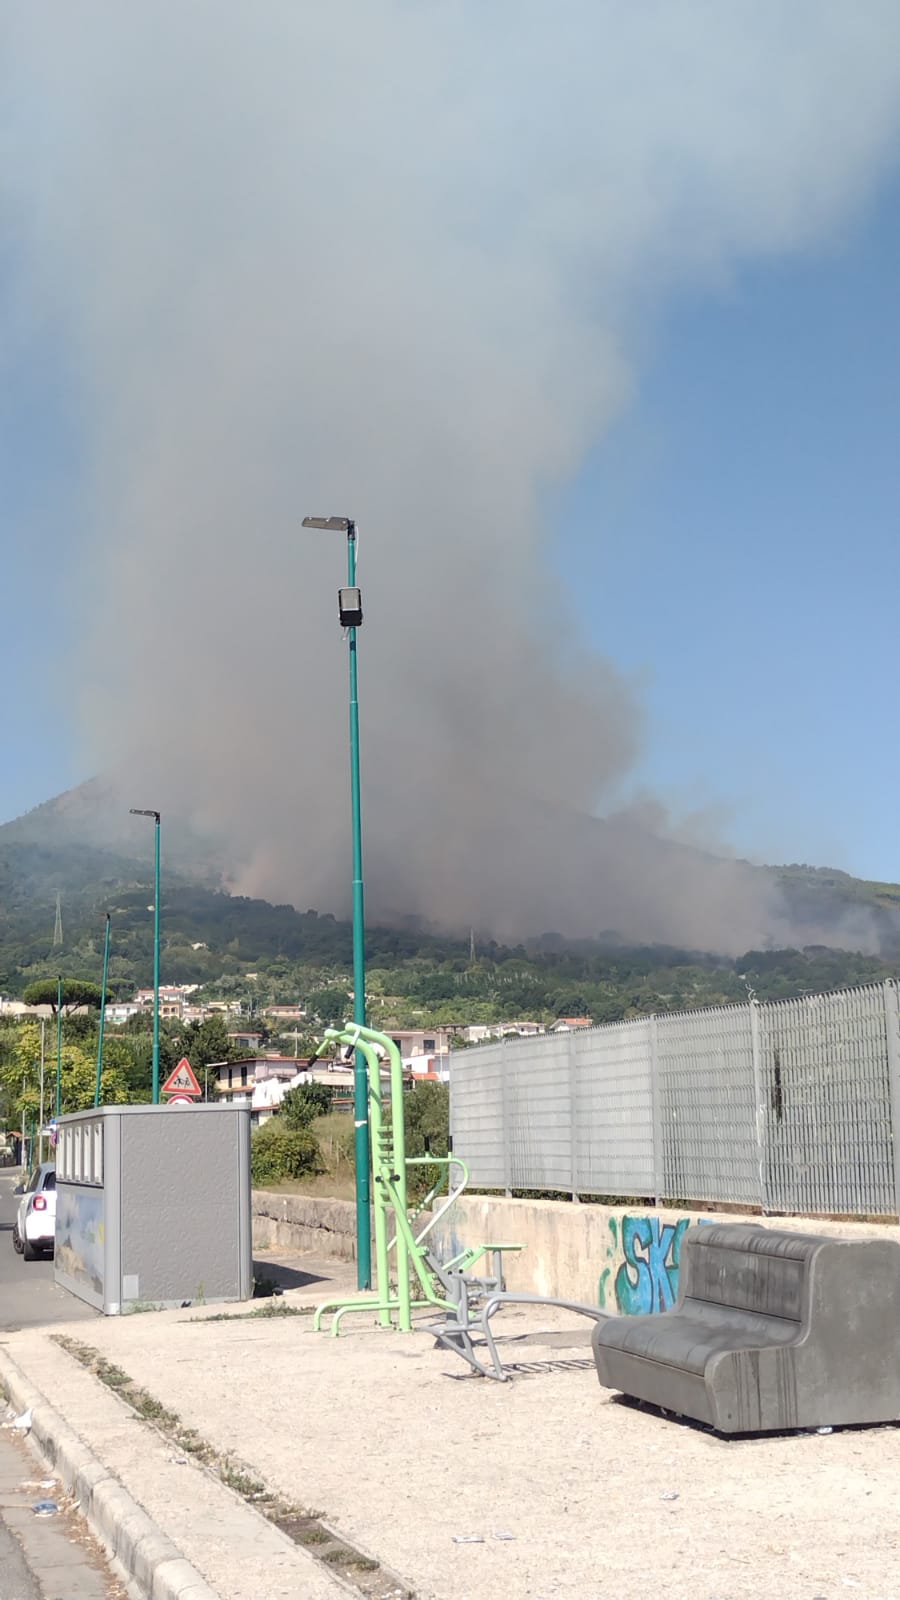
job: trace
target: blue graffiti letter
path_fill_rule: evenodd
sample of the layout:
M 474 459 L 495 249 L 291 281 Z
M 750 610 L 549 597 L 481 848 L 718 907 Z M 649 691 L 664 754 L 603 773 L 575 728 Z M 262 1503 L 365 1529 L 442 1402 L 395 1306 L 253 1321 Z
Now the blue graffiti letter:
M 629 1315 L 652 1311 L 652 1282 L 650 1270 L 646 1259 L 638 1250 L 648 1251 L 651 1243 L 651 1223 L 648 1217 L 633 1217 L 626 1214 L 622 1220 L 622 1246 L 625 1259 L 616 1275 L 615 1284 L 616 1301 L 621 1313 Z

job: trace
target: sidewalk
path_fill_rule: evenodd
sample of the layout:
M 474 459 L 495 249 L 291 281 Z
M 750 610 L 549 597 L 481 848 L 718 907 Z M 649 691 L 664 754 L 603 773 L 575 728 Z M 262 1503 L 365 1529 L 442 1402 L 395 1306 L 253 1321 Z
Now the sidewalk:
M 599 1387 L 590 1357 L 588 1323 L 562 1312 L 512 1308 L 502 1316 L 506 1358 L 521 1369 L 507 1386 L 478 1379 L 421 1332 L 401 1337 L 356 1320 L 338 1340 L 313 1333 L 309 1315 L 219 1318 L 214 1307 L 74 1324 L 72 1336 L 92 1346 L 268 1489 L 327 1521 L 345 1540 L 385 1566 L 366 1593 L 398 1594 L 394 1574 L 417 1600 L 800 1600 L 900 1600 L 900 1530 L 895 1506 L 900 1467 L 900 1427 L 731 1442 L 624 1403 Z M 222 1600 L 316 1600 L 347 1592 L 328 1570 L 125 1409 L 111 1391 L 54 1342 L 48 1333 L 10 1336 L 4 1348 L 124 1483 Z M 329 1295 L 353 1292 L 352 1267 L 280 1256 L 281 1270 L 314 1278 L 276 1302 L 303 1311 Z

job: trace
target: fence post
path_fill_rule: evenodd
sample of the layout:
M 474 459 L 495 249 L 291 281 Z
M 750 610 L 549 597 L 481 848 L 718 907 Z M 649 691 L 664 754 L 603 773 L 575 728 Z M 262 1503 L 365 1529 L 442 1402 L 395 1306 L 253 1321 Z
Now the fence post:
M 573 1202 L 579 1202 L 578 1183 L 577 1136 L 577 1069 L 575 1039 L 574 1029 L 568 1036 L 568 1059 L 569 1071 L 568 1075 L 570 1126 L 570 1189 Z
M 512 1188 L 512 1158 L 510 1129 L 508 1067 L 506 1043 L 505 1035 L 500 1041 L 501 1063 L 501 1132 L 503 1152 L 504 1178 L 505 1196 L 511 1198 Z
M 652 1137 L 653 1202 L 655 1207 L 660 1208 L 665 1188 L 664 1157 L 661 1110 L 661 1089 L 658 1072 L 658 1034 L 656 1014 L 651 1014 L 649 1018 L 650 1070 Z
M 760 1211 L 763 1215 L 767 1214 L 767 1189 L 765 1177 L 764 1152 L 764 1118 L 765 1114 L 761 1089 L 761 1059 L 758 1003 L 753 997 L 748 1001 L 751 1039 L 752 1075 L 755 1115 L 754 1120 L 755 1128 Z
M 894 980 L 886 980 L 883 986 L 888 1062 L 895 1212 L 900 1216 L 900 1011 L 897 986 Z

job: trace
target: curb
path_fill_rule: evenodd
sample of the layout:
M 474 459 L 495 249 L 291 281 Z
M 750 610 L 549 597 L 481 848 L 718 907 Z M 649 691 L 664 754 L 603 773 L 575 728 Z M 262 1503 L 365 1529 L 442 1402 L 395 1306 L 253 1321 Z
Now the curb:
M 45 1458 L 55 1468 L 67 1493 L 76 1500 L 90 1528 L 128 1580 L 136 1583 L 148 1600 L 220 1600 L 210 1586 L 52 1406 L 5 1351 L 0 1351 L 0 1377 L 17 1412 L 32 1410 L 32 1436 Z

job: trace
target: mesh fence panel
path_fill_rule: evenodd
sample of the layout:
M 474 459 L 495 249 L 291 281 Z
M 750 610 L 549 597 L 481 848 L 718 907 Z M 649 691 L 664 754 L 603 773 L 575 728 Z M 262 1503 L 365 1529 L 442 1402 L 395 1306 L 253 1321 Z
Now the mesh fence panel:
M 858 1215 L 896 1215 L 900 1162 L 893 1153 L 892 1103 L 900 1116 L 900 1026 L 895 985 L 889 984 L 768 1004 L 733 1006 L 648 1018 L 565 1034 L 512 1039 L 454 1055 L 451 1077 L 451 1126 L 455 1151 L 469 1166 L 474 1185 L 737 1204 L 778 1213 Z
M 877 986 L 780 1002 L 760 1008 L 760 1072 L 763 1095 L 766 1204 L 771 1211 L 858 1215 L 895 1213 L 891 1108 L 884 989 Z
M 657 1021 L 657 1062 L 663 1171 L 662 1192 L 669 1199 L 733 1202 L 759 1206 L 761 1198 L 750 1004 L 659 1017 Z
M 572 1186 L 577 1192 L 637 1197 L 654 1194 L 653 1085 L 651 1075 L 651 1022 L 649 1018 L 571 1033 L 570 1037 L 575 1066 L 575 1178 Z
M 570 1191 L 573 1187 L 572 1168 L 572 1106 L 569 1034 L 505 1041 L 503 1051 L 506 1088 L 507 1139 L 510 1156 L 509 1187 Z
M 503 1046 L 496 1042 L 471 1051 L 459 1051 L 452 1057 L 450 1109 L 450 1127 L 454 1152 L 468 1165 L 471 1184 L 482 1189 L 506 1186 L 506 1164 L 503 1104 Z

